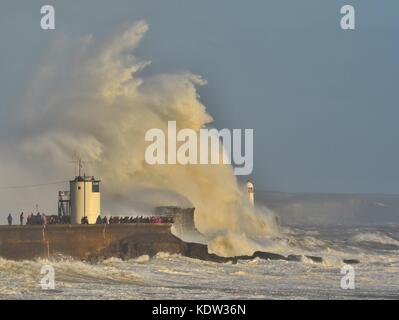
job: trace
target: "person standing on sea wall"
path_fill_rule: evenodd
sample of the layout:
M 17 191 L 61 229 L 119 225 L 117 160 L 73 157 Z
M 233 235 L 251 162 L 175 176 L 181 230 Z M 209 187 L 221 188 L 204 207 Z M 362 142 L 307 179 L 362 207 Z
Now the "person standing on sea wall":
M 9 227 L 10 226 L 12 225 L 12 219 L 13 221 L 12 215 L 10 212 L 7 218 Z
M 41 223 L 42 225 L 46 225 L 47 223 L 47 218 L 45 214 L 43 213 L 42 212 L 41 219 Z
M 21 212 L 20 217 L 20 225 L 22 226 L 24 223 L 24 214 L 25 213 Z

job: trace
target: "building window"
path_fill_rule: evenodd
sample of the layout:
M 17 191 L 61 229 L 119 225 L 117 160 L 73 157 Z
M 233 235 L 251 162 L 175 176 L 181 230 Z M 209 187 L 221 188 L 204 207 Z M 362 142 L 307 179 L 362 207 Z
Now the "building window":
M 92 192 L 95 193 L 99 193 L 100 191 L 100 183 L 98 182 L 93 182 L 92 185 Z

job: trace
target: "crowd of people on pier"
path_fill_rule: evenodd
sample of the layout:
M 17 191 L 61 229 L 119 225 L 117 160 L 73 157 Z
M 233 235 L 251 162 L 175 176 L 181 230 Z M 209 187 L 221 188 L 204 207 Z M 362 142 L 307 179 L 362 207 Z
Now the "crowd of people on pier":
M 35 214 L 31 213 L 26 216 L 26 219 L 23 211 L 19 216 L 19 223 L 21 226 L 26 224 L 27 225 L 45 225 L 66 224 L 70 224 L 70 216 L 48 215 L 39 212 Z M 13 217 L 11 213 L 7 216 L 7 222 L 9 226 L 13 225 Z
M 151 224 L 174 223 L 173 218 L 164 216 L 141 216 L 131 217 L 127 216 L 123 217 L 115 216 L 111 216 L 110 218 L 98 216 L 95 224 Z M 20 225 L 51 225 L 70 224 L 71 222 L 70 216 L 52 215 L 48 215 L 39 212 L 35 214 L 31 213 L 25 218 L 24 212 L 20 212 L 19 219 Z M 7 222 L 9 226 L 13 226 L 13 217 L 11 213 L 7 217 Z M 86 216 L 81 219 L 81 224 L 89 224 L 87 216 Z
M 116 217 L 111 216 L 109 219 L 105 216 L 104 218 L 101 218 L 101 216 L 97 216 L 96 224 L 140 224 L 147 223 L 151 224 L 168 223 L 173 223 L 173 219 L 171 217 L 159 216 L 142 216 L 131 217 L 127 216 L 123 217 L 114 216 Z M 87 218 L 83 222 L 84 217 L 82 220 L 82 224 L 88 224 Z

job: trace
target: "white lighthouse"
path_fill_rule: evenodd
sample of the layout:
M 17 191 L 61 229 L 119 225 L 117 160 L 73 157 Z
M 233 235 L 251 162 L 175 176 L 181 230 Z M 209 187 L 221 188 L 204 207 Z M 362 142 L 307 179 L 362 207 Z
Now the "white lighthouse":
M 100 184 L 100 180 L 97 180 L 93 177 L 88 177 L 84 175 L 83 177 L 79 175 L 74 180 L 70 181 L 70 197 L 71 219 L 71 224 L 81 224 L 83 217 L 87 217 L 89 224 L 95 224 L 97 218 L 101 212 L 101 203 Z
M 254 185 L 249 179 L 246 185 L 247 189 L 247 191 L 248 199 L 251 205 L 254 206 Z

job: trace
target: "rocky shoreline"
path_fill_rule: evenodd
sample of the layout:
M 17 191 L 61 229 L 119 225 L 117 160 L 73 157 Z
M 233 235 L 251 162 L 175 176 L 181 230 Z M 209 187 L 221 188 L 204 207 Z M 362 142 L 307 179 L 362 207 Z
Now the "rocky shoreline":
M 230 257 L 224 257 L 208 252 L 208 247 L 204 244 L 185 242 L 177 238 L 175 243 L 170 243 L 165 247 L 163 243 L 158 242 L 154 243 L 148 243 L 144 246 L 138 245 L 136 241 L 132 241 L 128 238 L 114 243 L 105 249 L 90 256 L 88 260 L 92 262 L 98 262 L 112 257 L 116 257 L 125 260 L 136 258 L 143 255 L 147 255 L 151 257 L 155 256 L 158 252 L 176 253 L 186 257 L 207 261 L 219 263 L 225 263 L 230 262 L 234 264 L 241 260 L 252 260 L 256 258 L 267 260 L 279 260 L 299 262 L 306 258 L 316 263 L 322 263 L 324 258 L 317 256 L 303 255 L 290 255 L 286 256 L 279 254 L 268 252 L 257 251 L 252 255 L 246 255 Z M 356 259 L 344 259 L 342 263 L 349 264 L 357 264 L 361 262 Z

